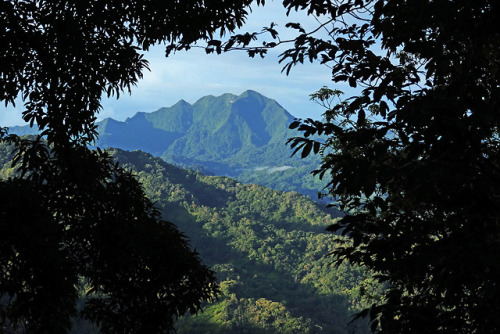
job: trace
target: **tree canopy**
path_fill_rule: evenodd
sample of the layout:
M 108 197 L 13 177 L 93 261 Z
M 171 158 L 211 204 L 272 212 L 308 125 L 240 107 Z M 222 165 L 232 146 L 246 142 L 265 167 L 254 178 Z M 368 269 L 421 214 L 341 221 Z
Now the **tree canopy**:
M 194 313 L 218 292 L 213 272 L 201 263 L 196 253 L 189 248 L 186 238 L 171 223 L 161 220 L 159 213 L 145 196 L 142 188 L 132 175 L 113 163 L 105 151 L 90 151 L 87 147 L 96 137 L 96 115 L 101 108 L 100 99 L 103 94 L 116 96 L 131 89 L 148 65 L 141 52 L 158 43 L 166 44 L 167 51 L 181 46 L 185 48 L 199 40 L 208 40 L 234 30 L 244 22 L 251 0 L 229 1 L 113 1 L 48 1 L 1 1 L 0 10 L 0 100 L 7 105 L 20 96 L 24 104 L 23 119 L 32 125 L 36 123 L 42 132 L 42 137 L 20 139 L 0 127 L 0 140 L 13 145 L 18 172 L 9 178 L 0 181 L 0 324 L 4 330 L 23 330 L 39 333 L 64 333 L 71 327 L 71 317 L 78 316 L 76 301 L 83 292 L 88 300 L 79 314 L 98 325 L 103 333 L 159 333 L 172 331 L 174 318 L 188 311 Z
M 324 88 L 312 97 L 327 107 L 324 121 L 307 120 L 294 123 L 305 136 L 291 141 L 304 157 L 313 152 L 323 155 L 317 174 L 331 174 L 332 180 L 326 190 L 348 215 L 330 229 L 350 238 L 331 253 L 338 262 L 345 260 L 371 268 L 387 288 L 380 301 L 361 314 L 370 316 L 374 330 L 384 333 L 497 333 L 499 328 L 498 280 L 500 276 L 499 195 L 499 33 L 496 27 L 500 6 L 495 0 L 331 0 L 283 0 L 287 10 L 303 10 L 320 21 L 318 28 L 308 33 L 297 21 L 286 25 L 297 33 L 292 46 L 280 55 L 286 71 L 305 61 L 317 61 L 331 68 L 333 81 L 359 88 L 359 94 L 334 104 L 338 92 Z M 188 48 L 199 39 L 207 40 L 209 53 L 245 47 L 251 56 L 265 54 L 268 49 L 282 44 L 275 24 L 263 30 L 273 39 L 253 48 L 252 44 L 261 32 L 233 35 L 225 43 L 216 39 L 242 25 L 250 0 L 230 1 L 3 1 L 0 5 L 0 100 L 11 104 L 20 93 L 25 102 L 24 120 L 37 123 L 49 143 L 8 136 L 2 129 L 1 138 L 16 145 L 20 174 L 0 182 L 2 200 L 0 248 L 1 294 L 0 321 L 7 326 L 27 326 L 32 332 L 64 332 L 74 312 L 79 278 L 91 299 L 82 314 L 99 324 L 105 332 L 160 332 L 172 329 L 172 317 L 189 309 L 194 311 L 214 292 L 212 276 L 169 223 L 162 222 L 134 179 L 111 163 L 105 153 L 88 151 L 86 147 L 95 137 L 95 119 L 101 94 L 117 95 L 134 85 L 147 65 L 140 52 L 157 43 L 167 43 L 167 53 Z M 170 248 L 160 240 L 177 240 L 179 247 Z M 165 258 L 173 261 L 172 270 L 164 269 Z M 315 141 L 311 135 L 327 136 L 325 141 Z
M 324 87 L 311 97 L 326 107 L 324 120 L 298 120 L 291 125 L 304 133 L 291 141 L 291 146 L 305 157 L 313 152 L 322 156 L 322 163 L 314 173 L 321 175 L 330 174 L 333 179 L 325 190 L 346 213 L 346 217 L 329 229 L 348 236 L 349 240 L 331 252 L 337 262 L 347 261 L 369 267 L 387 288 L 381 301 L 360 314 L 371 317 L 372 329 L 385 333 L 497 333 L 500 327 L 499 312 L 500 199 L 499 138 L 500 74 L 499 67 L 500 33 L 497 27 L 500 5 L 497 1 L 485 0 L 430 1 L 366 0 L 324 1 L 286 0 L 282 2 L 289 11 L 304 11 L 318 19 L 319 28 L 307 32 L 300 23 L 290 22 L 287 27 L 296 31 L 296 37 L 290 41 L 281 40 L 276 25 L 265 29 L 272 37 L 261 45 L 253 45 L 261 32 L 234 36 L 221 45 L 220 51 L 246 47 L 251 56 L 264 55 L 270 47 L 292 43 L 281 55 L 285 71 L 304 61 L 318 61 L 331 69 L 333 82 L 357 88 L 358 93 L 338 101 L 341 92 Z M 327 140 L 314 140 L 311 135 L 320 135 Z

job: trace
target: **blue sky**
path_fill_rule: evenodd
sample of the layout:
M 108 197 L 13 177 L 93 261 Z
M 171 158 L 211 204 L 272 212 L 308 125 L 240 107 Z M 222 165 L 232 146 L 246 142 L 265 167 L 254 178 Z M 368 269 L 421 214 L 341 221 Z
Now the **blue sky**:
M 240 94 L 246 90 L 251 89 L 277 101 L 294 116 L 302 118 L 308 117 L 319 118 L 323 112 L 322 108 L 309 100 L 309 95 L 324 85 L 346 91 L 346 87 L 332 85 L 330 69 L 318 64 L 306 64 L 295 67 L 288 76 L 280 71 L 283 66 L 277 62 L 280 50 L 272 50 L 264 59 L 250 58 L 243 52 L 235 51 L 220 55 L 207 55 L 203 49 L 194 48 L 186 52 L 179 52 L 165 59 L 163 46 L 154 47 L 145 57 L 150 63 L 151 72 L 145 72 L 144 77 L 132 91 L 132 95 L 124 94 L 118 99 L 102 99 L 103 109 L 98 116 L 100 120 L 109 116 L 120 121 L 134 115 L 138 111 L 151 112 L 163 107 L 171 106 L 181 99 L 191 103 L 206 95 L 221 95 L 225 93 Z M 315 27 L 317 23 L 314 18 L 294 13 L 288 19 L 285 15 L 285 11 L 279 1 L 268 1 L 265 7 L 254 7 L 244 28 L 246 31 L 258 30 L 272 22 L 277 22 L 282 29 L 287 21 L 300 22 L 307 28 Z M 21 118 L 22 104 L 18 102 L 17 108 L 0 106 L 0 126 L 25 125 Z M 287 37 L 285 32 L 282 38 Z

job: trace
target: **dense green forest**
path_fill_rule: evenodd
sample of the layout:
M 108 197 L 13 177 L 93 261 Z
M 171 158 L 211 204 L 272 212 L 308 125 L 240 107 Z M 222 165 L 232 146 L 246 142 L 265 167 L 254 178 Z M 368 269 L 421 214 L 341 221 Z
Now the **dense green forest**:
M 22 1 L 3 1 L 0 12 L 0 101 L 8 108 L 21 104 L 22 118 L 29 125 L 38 125 L 45 138 L 21 140 L 0 125 L 0 143 L 12 143 L 19 151 L 20 174 L 8 166 L 0 166 L 1 203 L 0 218 L 0 332 L 67 333 L 74 321 L 74 333 L 97 333 L 97 329 L 74 318 L 78 315 L 97 325 L 103 334 L 171 333 L 176 325 L 183 333 L 246 332 L 350 333 L 367 331 L 363 324 L 347 324 L 353 312 L 363 309 L 357 316 L 367 318 L 372 332 L 388 334 L 440 333 L 491 334 L 500 333 L 500 264 L 500 166 L 499 137 L 500 38 L 498 32 L 499 0 L 429 1 L 369 0 L 282 0 L 289 21 L 255 29 L 244 25 L 253 6 L 265 5 L 265 0 L 202 1 Z M 316 174 L 332 176 L 324 190 L 345 214 L 341 220 L 295 193 L 283 193 L 225 178 L 216 178 L 178 169 L 141 152 L 110 151 L 128 170 L 114 164 L 106 151 L 89 149 L 100 134 L 107 147 L 115 147 L 113 133 L 98 132 L 97 115 L 103 108 L 102 98 L 131 92 L 150 65 L 145 57 L 154 45 L 163 45 L 166 56 L 198 46 L 208 54 L 243 50 L 252 58 L 276 52 L 285 73 L 306 62 L 317 63 L 328 71 L 333 84 L 348 93 L 343 99 L 339 90 L 323 87 L 310 97 L 325 108 L 324 119 L 298 119 L 285 125 L 300 132 L 290 143 L 306 164 L 281 160 L 267 148 L 285 149 L 276 127 L 268 128 L 280 115 L 251 90 L 243 94 L 264 107 L 256 110 L 233 96 L 224 95 L 224 104 L 197 114 L 182 100 L 176 107 L 182 124 L 163 120 L 141 113 L 123 123 L 109 120 L 100 126 L 124 130 L 117 137 L 135 145 L 142 139 L 156 145 L 169 141 L 168 149 L 146 151 L 181 165 L 202 162 L 199 169 L 227 176 L 240 172 L 265 171 L 261 181 L 278 171 L 290 171 L 314 161 Z M 176 222 L 216 273 L 204 266 L 174 225 L 161 219 L 162 215 Z M 0 148 L 2 162 L 9 164 L 8 148 Z M 273 187 L 288 185 L 272 175 Z M 207 97 L 200 106 L 219 102 Z M 218 281 L 223 294 L 216 300 Z M 209 121 L 204 126 L 196 122 L 203 117 Z M 238 158 L 233 165 L 225 153 Z M 379 290 L 374 282 L 391 288 Z M 147 149 L 122 145 L 121 149 Z M 205 313 L 193 316 L 204 305 Z M 306 88 L 300 79 L 296 89 Z M 149 198 L 154 200 L 163 213 L 156 209 Z
M 134 171 L 150 197 L 161 209 L 167 219 L 172 221 L 190 237 L 191 243 L 201 255 L 202 259 L 216 271 L 224 294 L 216 304 L 208 305 L 204 313 L 195 317 L 185 317 L 178 322 L 179 333 L 257 333 L 287 332 L 294 333 L 335 333 L 364 332 L 364 326 L 359 323 L 348 325 L 352 311 L 360 309 L 363 303 L 358 297 L 359 289 L 370 288 L 370 281 L 359 268 L 354 268 L 346 264 L 336 267 L 331 266 L 331 259 L 325 257 L 334 245 L 331 234 L 324 229 L 336 219 L 322 207 L 296 192 L 284 192 L 276 191 L 254 184 L 243 184 L 231 178 L 208 176 L 192 171 L 178 168 L 150 155 L 139 151 L 129 152 L 113 149 L 112 153 L 124 166 Z
M 366 301 L 359 298 L 360 289 L 370 289 L 370 280 L 361 269 L 352 267 L 346 264 L 335 267 L 331 265 L 331 259 L 325 256 L 334 247 L 332 235 L 325 231 L 325 227 L 338 219 L 321 206 L 298 193 L 275 191 L 256 184 L 244 184 L 227 177 L 206 176 L 198 172 L 179 168 L 165 162 L 161 159 L 139 151 L 129 152 L 110 148 L 110 153 L 126 168 L 132 170 L 142 184 L 147 194 L 163 212 L 165 218 L 173 222 L 189 237 L 191 245 L 200 253 L 202 260 L 216 271 L 222 293 L 217 302 L 206 306 L 204 312 L 195 316 L 185 316 L 176 323 L 180 333 L 366 333 L 365 323 L 356 322 L 349 325 L 353 312 L 359 309 Z M 8 147 L 1 146 L 2 178 L 8 177 L 14 172 L 9 163 Z M 78 320 L 72 333 L 92 333 L 92 328 Z

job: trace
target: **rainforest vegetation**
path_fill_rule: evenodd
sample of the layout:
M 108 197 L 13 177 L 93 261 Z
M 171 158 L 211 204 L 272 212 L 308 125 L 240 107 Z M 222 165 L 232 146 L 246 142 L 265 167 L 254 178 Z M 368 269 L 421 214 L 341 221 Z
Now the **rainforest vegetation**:
M 183 318 L 178 323 L 180 333 L 205 333 L 209 332 L 234 333 L 244 332 L 281 333 L 348 333 L 356 328 L 361 334 L 366 327 L 364 322 L 348 325 L 354 312 L 363 308 L 368 302 L 360 296 L 360 289 L 371 288 L 371 279 L 362 269 L 344 264 L 337 267 L 331 265 L 331 259 L 326 256 L 335 246 L 325 228 L 337 220 L 323 206 L 311 201 L 299 193 L 275 191 L 256 184 L 243 184 L 232 178 L 208 176 L 192 171 L 180 169 L 142 152 L 126 152 L 112 149 L 113 154 L 122 164 L 124 168 L 131 168 L 145 188 L 145 192 L 161 209 L 166 219 L 176 221 L 178 228 L 189 236 L 191 245 L 199 252 L 203 261 L 215 270 L 224 294 L 217 303 L 209 305 L 200 316 Z
M 206 176 L 198 172 L 179 168 L 165 162 L 161 159 L 139 151 L 129 152 L 111 148 L 110 154 L 126 169 L 131 171 L 141 183 L 146 194 L 161 211 L 166 220 L 175 221 L 178 228 L 189 237 L 190 244 L 199 252 L 201 259 L 215 271 L 222 293 L 217 301 L 206 305 L 203 314 L 182 317 L 176 324 L 178 333 L 349 333 L 355 330 L 361 334 L 367 331 L 366 323 L 362 321 L 349 324 L 352 315 L 367 305 L 370 300 L 366 297 L 361 297 L 360 289 L 372 289 L 374 299 L 377 291 L 370 276 L 363 269 L 345 264 L 335 267 L 326 255 L 335 246 L 325 228 L 339 219 L 321 205 L 296 192 L 281 192 L 253 184 L 244 184 L 227 177 Z M 0 145 L 2 160 L 1 178 L 12 177 L 15 173 L 8 158 L 9 148 L 5 145 Z M 96 329 L 88 323 L 76 319 L 73 333 L 86 333 Z
M 276 328 L 310 331 L 342 318 L 329 298 L 346 298 L 356 287 L 348 284 L 341 294 L 322 261 L 332 261 L 352 285 L 361 279 L 361 297 L 346 307 L 369 319 L 371 330 L 385 334 L 426 333 L 498 333 L 500 328 L 500 289 L 497 281 L 500 274 L 500 148 L 499 137 L 500 37 L 497 29 L 500 5 L 497 0 L 282 0 L 287 12 L 301 11 L 314 18 L 318 24 L 308 32 L 298 21 L 279 26 L 273 23 L 256 32 L 241 32 L 251 4 L 264 5 L 264 0 L 207 1 L 199 0 L 173 1 L 79 1 L 19 0 L 0 3 L 0 101 L 8 105 L 22 97 L 23 118 L 30 126 L 37 125 L 44 137 L 20 138 L 0 127 L 0 141 L 14 146 L 20 172 L 0 181 L 1 224 L 0 255 L 0 322 L 2 329 L 44 333 L 66 333 L 77 316 L 98 325 L 103 333 L 161 333 L 173 331 L 175 319 L 189 311 L 194 314 L 206 305 L 214 326 L 260 326 L 263 332 Z M 96 115 L 102 108 L 100 98 L 130 92 L 149 65 L 142 54 L 156 44 L 164 44 L 166 55 L 203 44 L 208 54 L 245 49 L 250 57 L 265 56 L 271 48 L 285 47 L 280 56 L 286 74 L 305 61 L 322 63 L 334 82 L 355 90 L 344 98 L 338 90 L 323 87 L 311 97 L 325 106 L 324 120 L 297 120 L 290 125 L 300 131 L 289 143 L 303 159 L 317 153 L 321 160 L 314 173 L 327 179 L 327 192 L 346 215 L 331 222 L 330 258 L 318 261 L 318 267 L 306 267 L 321 243 L 313 219 L 296 233 L 290 228 L 299 222 L 288 216 L 289 207 L 277 205 L 277 212 L 265 211 L 274 204 L 258 200 L 270 196 L 265 191 L 257 197 L 230 191 L 232 181 L 220 181 L 212 188 L 228 201 L 206 194 L 207 206 L 192 193 L 186 200 L 174 188 L 162 195 L 179 200 L 182 205 L 162 208 L 166 215 L 176 210 L 179 227 L 189 223 L 193 212 L 200 235 L 192 237 L 200 251 L 204 249 L 203 235 L 223 235 L 225 246 L 209 248 L 221 253 L 227 245 L 245 255 L 249 263 L 276 269 L 276 275 L 249 277 L 233 263 L 222 263 L 217 274 L 204 265 L 175 226 L 164 220 L 151 201 L 161 201 L 162 188 L 146 196 L 147 181 L 141 186 L 131 172 L 114 163 L 106 151 L 88 149 L 97 137 Z M 327 296 L 325 302 L 308 302 L 322 319 L 316 320 L 306 312 L 298 312 L 300 295 L 290 305 L 278 294 L 286 285 L 281 273 L 290 273 L 293 284 Z M 250 296 L 252 282 L 269 278 L 265 297 Z M 356 269 L 375 273 L 376 285 L 385 288 L 371 296 L 373 291 Z M 295 245 L 303 254 L 292 254 L 287 233 L 295 233 L 304 243 Z M 207 304 L 218 294 L 217 279 L 228 296 L 217 304 Z M 182 319 L 180 328 L 195 327 L 198 320 Z M 183 179 L 196 188 L 197 175 L 187 173 Z M 259 205 L 236 206 L 238 197 Z M 88 298 L 80 309 L 82 288 Z M 287 258 L 305 266 L 288 266 Z M 252 206 L 263 212 L 252 216 Z M 223 208 L 217 217 L 211 208 Z

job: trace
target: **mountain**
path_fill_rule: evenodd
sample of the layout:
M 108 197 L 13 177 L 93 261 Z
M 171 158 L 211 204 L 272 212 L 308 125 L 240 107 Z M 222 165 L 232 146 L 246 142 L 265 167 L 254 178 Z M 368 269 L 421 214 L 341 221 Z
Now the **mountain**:
M 314 198 L 326 183 L 313 178 L 309 173 L 319 164 L 319 159 L 312 156 L 305 160 L 296 157 L 290 158 L 291 150 L 285 144 L 288 138 L 299 135 L 296 131 L 287 128 L 294 118 L 279 103 L 256 92 L 249 90 L 238 96 L 229 94 L 202 97 L 192 105 L 183 100 L 168 108 L 163 108 L 151 113 L 139 113 L 123 122 L 107 119 L 99 123 L 99 139 L 95 146 L 104 147 L 116 147 L 128 150 L 141 150 L 160 157 L 167 161 L 183 167 L 199 170 L 206 174 L 231 176 L 245 183 L 256 183 L 280 190 L 294 190 Z
M 227 94 L 218 97 L 206 96 L 200 99 L 192 105 L 182 100 L 168 108 L 163 108 L 151 113 L 139 113 L 123 122 L 119 122 L 109 119 L 99 123 L 99 139 L 95 146 L 106 147 L 118 147 L 129 150 L 138 149 L 169 160 L 179 157 L 199 162 L 208 162 L 223 163 L 233 167 L 243 167 L 248 168 L 270 163 L 283 163 L 288 160 L 289 152 L 285 146 L 285 141 L 292 134 L 287 128 L 293 117 L 274 100 L 265 97 L 254 91 L 247 91 L 239 96 Z
M 9 132 L 20 136 L 29 135 L 34 135 L 39 134 L 40 131 L 39 131 L 37 126 L 31 127 L 27 125 L 25 126 L 15 126 L 9 127 Z
M 279 103 L 256 92 L 249 90 L 238 96 L 231 94 L 224 94 L 220 96 L 204 96 L 191 105 L 182 99 L 173 106 L 148 113 L 140 112 L 122 122 L 109 118 L 98 123 L 99 137 L 94 146 L 103 148 L 114 147 L 126 150 L 140 150 L 160 157 L 166 161 L 182 167 L 198 170 L 206 174 L 228 176 L 236 178 L 242 182 L 261 184 L 279 190 L 289 191 L 294 190 L 313 198 L 317 198 L 317 193 L 327 184 L 311 176 L 310 172 L 318 166 L 319 158 L 312 155 L 304 160 L 297 157 L 290 158 L 292 150 L 285 144 L 288 138 L 300 135 L 295 131 L 287 128 L 294 118 Z M 10 132 L 19 134 L 34 133 L 30 127 L 14 127 Z

